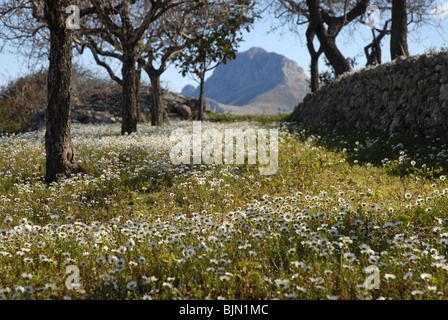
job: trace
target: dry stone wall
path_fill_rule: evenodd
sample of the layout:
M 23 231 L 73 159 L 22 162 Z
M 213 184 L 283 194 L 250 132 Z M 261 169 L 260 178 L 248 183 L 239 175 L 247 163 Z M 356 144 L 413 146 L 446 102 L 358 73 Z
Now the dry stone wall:
M 303 101 L 294 110 L 292 117 L 297 122 L 312 124 L 327 124 L 337 127 L 353 127 L 360 130 L 400 134 L 415 136 L 448 139 L 448 51 L 434 55 L 424 55 L 402 58 L 377 66 L 369 67 L 342 75 L 338 80 L 305 97 Z

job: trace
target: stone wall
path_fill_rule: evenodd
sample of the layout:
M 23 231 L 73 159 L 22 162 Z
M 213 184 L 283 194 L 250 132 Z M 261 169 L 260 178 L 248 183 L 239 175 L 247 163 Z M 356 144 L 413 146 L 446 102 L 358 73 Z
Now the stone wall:
M 353 127 L 361 130 L 401 134 L 415 136 L 448 139 L 448 51 L 435 55 L 425 55 L 402 58 L 377 66 L 369 67 L 342 75 L 338 80 L 305 97 L 303 101 L 294 110 L 292 117 L 297 122 L 312 124 L 327 124 L 337 127 Z

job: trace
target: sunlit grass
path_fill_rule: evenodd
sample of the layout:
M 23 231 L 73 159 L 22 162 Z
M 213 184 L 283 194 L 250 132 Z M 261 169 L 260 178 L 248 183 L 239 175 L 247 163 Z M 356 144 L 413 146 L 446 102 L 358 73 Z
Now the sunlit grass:
M 0 138 L 0 297 L 11 299 L 309 299 L 444 299 L 447 293 L 446 260 L 448 237 L 448 184 L 445 178 L 447 147 L 439 141 L 414 142 L 358 133 L 289 125 L 280 117 L 243 117 L 224 115 L 203 123 L 202 127 L 219 129 L 275 127 L 279 129 L 279 168 L 274 176 L 260 176 L 257 165 L 172 165 L 169 158 L 170 134 L 178 126 L 189 127 L 192 122 L 173 122 L 162 128 L 139 125 L 139 134 L 121 137 L 119 125 L 74 125 L 73 139 L 78 159 L 87 173 L 50 186 L 42 182 L 45 166 L 43 133 L 30 133 Z M 78 290 L 66 288 L 67 266 L 78 266 L 81 286 Z M 379 290 L 362 287 L 370 273 L 365 269 L 373 264 L 379 268 Z

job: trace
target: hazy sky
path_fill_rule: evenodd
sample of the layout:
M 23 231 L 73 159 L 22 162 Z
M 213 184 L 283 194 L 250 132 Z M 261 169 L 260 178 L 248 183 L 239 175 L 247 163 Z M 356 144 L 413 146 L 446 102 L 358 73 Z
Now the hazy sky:
M 239 47 L 239 53 L 254 47 L 261 47 L 270 52 L 275 52 L 295 61 L 309 74 L 308 68 L 310 60 L 304 39 L 293 34 L 287 29 L 269 32 L 272 22 L 269 18 L 255 23 L 251 32 L 244 34 L 244 40 Z M 420 54 L 433 47 L 439 48 L 443 45 L 448 46 L 448 17 L 445 11 L 435 23 L 441 21 L 441 25 L 437 27 L 429 26 L 421 27 L 418 32 L 409 34 L 409 48 L 411 55 Z M 358 62 L 358 68 L 364 66 L 366 61 L 364 53 L 364 48 L 372 39 L 371 31 L 363 26 L 358 26 L 355 34 L 342 33 L 337 39 L 338 46 L 345 56 L 356 57 Z M 13 47 L 0 53 L 0 85 L 4 85 L 10 80 L 27 73 L 26 63 L 24 58 L 6 51 L 14 51 Z M 174 67 L 170 67 L 162 76 L 162 86 L 179 93 L 186 84 L 198 85 L 190 77 L 183 78 Z M 103 69 L 97 66 L 88 53 L 80 58 L 75 58 L 73 62 L 77 62 L 99 74 L 107 75 Z M 390 60 L 389 47 L 389 36 L 383 38 L 383 62 Z M 448 10 L 448 0 L 441 4 Z M 323 70 L 323 62 L 319 67 Z M 117 74 L 121 74 L 117 66 Z M 210 76 L 212 72 L 207 74 Z

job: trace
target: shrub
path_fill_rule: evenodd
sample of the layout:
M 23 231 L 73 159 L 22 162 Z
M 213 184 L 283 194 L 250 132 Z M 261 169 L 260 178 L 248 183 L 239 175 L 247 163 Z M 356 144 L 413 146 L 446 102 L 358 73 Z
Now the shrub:
M 0 89 L 0 134 L 9 133 L 17 133 L 26 131 L 29 127 L 33 116 L 37 111 L 46 107 L 47 101 L 47 70 L 42 70 L 12 81 L 7 85 Z M 89 104 L 97 100 L 105 100 L 106 98 L 121 92 L 121 87 L 110 80 L 103 79 L 96 76 L 89 70 L 84 69 L 80 66 L 74 65 L 73 69 L 72 88 L 72 103 L 79 104 Z

